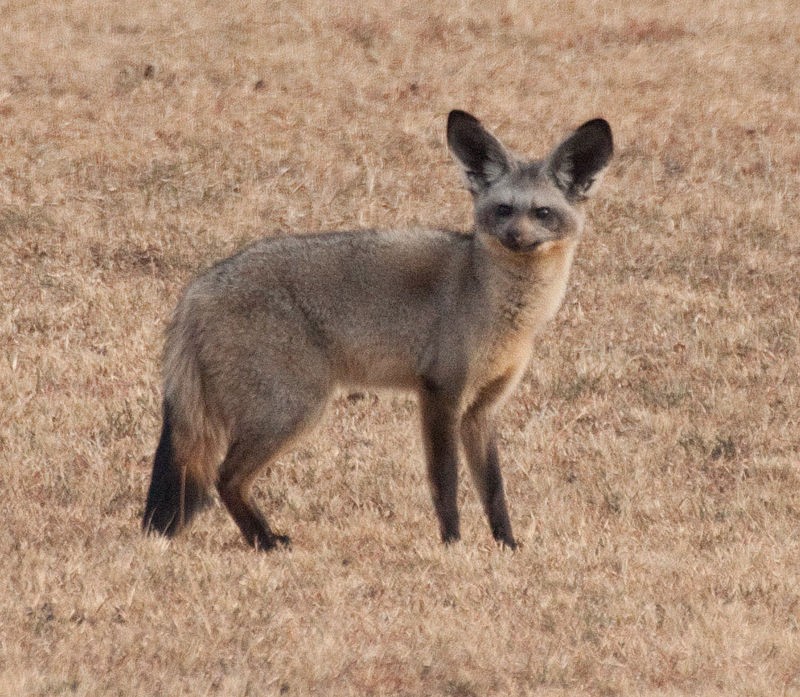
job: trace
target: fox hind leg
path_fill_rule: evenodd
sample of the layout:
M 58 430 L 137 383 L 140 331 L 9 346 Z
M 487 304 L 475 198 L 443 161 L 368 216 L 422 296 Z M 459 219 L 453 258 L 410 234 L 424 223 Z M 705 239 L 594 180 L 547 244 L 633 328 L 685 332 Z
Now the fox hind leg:
M 267 521 L 254 503 L 250 494 L 250 486 L 258 471 L 273 459 L 276 448 L 255 439 L 251 441 L 240 440 L 232 444 L 221 466 L 217 487 L 221 500 L 237 524 L 246 541 L 252 546 L 265 551 L 275 548 L 278 543 L 289 545 L 289 537 L 275 534 L 271 529 Z
M 231 444 L 219 470 L 217 489 L 222 502 L 235 521 L 248 544 L 257 549 L 268 551 L 279 545 L 290 546 L 290 537 L 274 532 L 256 505 L 250 493 L 252 482 L 261 470 L 267 468 L 321 418 L 327 402 L 330 387 L 324 379 L 312 384 L 308 380 L 301 388 L 299 381 L 293 382 L 291 391 L 284 389 L 286 385 L 273 385 L 272 395 L 284 394 L 290 396 L 279 405 L 276 399 L 252 399 L 247 402 L 248 417 L 242 416 L 232 436 Z

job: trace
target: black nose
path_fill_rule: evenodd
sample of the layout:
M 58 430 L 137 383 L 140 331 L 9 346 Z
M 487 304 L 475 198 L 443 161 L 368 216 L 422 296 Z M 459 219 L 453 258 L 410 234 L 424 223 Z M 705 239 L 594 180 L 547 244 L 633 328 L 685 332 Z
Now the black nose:
M 510 228 L 506 233 L 505 237 L 506 239 L 506 246 L 512 249 L 519 249 L 521 236 L 519 230 L 514 228 Z

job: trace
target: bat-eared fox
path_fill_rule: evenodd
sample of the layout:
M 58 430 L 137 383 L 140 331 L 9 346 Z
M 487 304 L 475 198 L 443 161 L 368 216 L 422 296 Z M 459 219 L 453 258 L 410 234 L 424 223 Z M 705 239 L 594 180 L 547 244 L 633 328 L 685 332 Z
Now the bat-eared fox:
M 310 234 L 260 239 L 197 276 L 183 293 L 168 328 L 164 356 L 163 422 L 143 518 L 143 529 L 171 536 L 183 528 L 215 491 L 250 545 L 265 551 L 290 540 L 274 532 L 250 496 L 251 485 L 259 471 L 267 469 L 317 423 L 336 389 L 389 387 L 413 391 L 418 397 L 429 482 L 442 540 L 448 544 L 460 538 L 457 487 L 459 457 L 463 451 L 495 540 L 510 548 L 517 547 L 508 514 L 498 456 L 495 415 L 520 378 L 534 350 L 533 336 L 560 306 L 584 219 L 577 205 L 591 194 L 613 153 L 611 129 L 604 119 L 585 122 L 541 160 L 517 159 L 469 113 L 452 111 L 447 120 L 447 141 L 474 201 L 474 228 L 468 233 L 421 229 Z

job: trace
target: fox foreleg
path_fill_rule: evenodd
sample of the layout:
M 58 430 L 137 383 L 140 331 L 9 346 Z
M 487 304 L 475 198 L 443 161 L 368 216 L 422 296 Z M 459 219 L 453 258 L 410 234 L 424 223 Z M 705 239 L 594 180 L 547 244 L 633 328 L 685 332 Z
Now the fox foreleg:
M 495 429 L 487 409 L 476 406 L 466 411 L 461 424 L 461 435 L 468 463 L 494 538 L 503 545 L 512 549 L 518 547 L 513 535 L 507 508 L 502 476 L 500 469 Z

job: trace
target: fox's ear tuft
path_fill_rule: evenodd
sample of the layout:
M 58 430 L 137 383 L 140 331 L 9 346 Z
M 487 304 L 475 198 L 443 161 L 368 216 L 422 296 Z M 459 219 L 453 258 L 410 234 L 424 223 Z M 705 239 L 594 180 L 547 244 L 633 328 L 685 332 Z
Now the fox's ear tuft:
M 550 173 L 556 183 L 570 201 L 581 201 L 592 195 L 601 176 L 613 155 L 613 141 L 611 129 L 607 121 L 598 118 L 585 123 L 577 129 L 560 144 L 549 157 L 547 165 Z
M 447 130 L 447 140 L 451 153 L 461 167 L 468 188 L 475 194 L 485 190 L 510 169 L 510 158 L 500 141 L 482 126 L 479 120 L 464 111 L 454 110 L 448 115 Z

